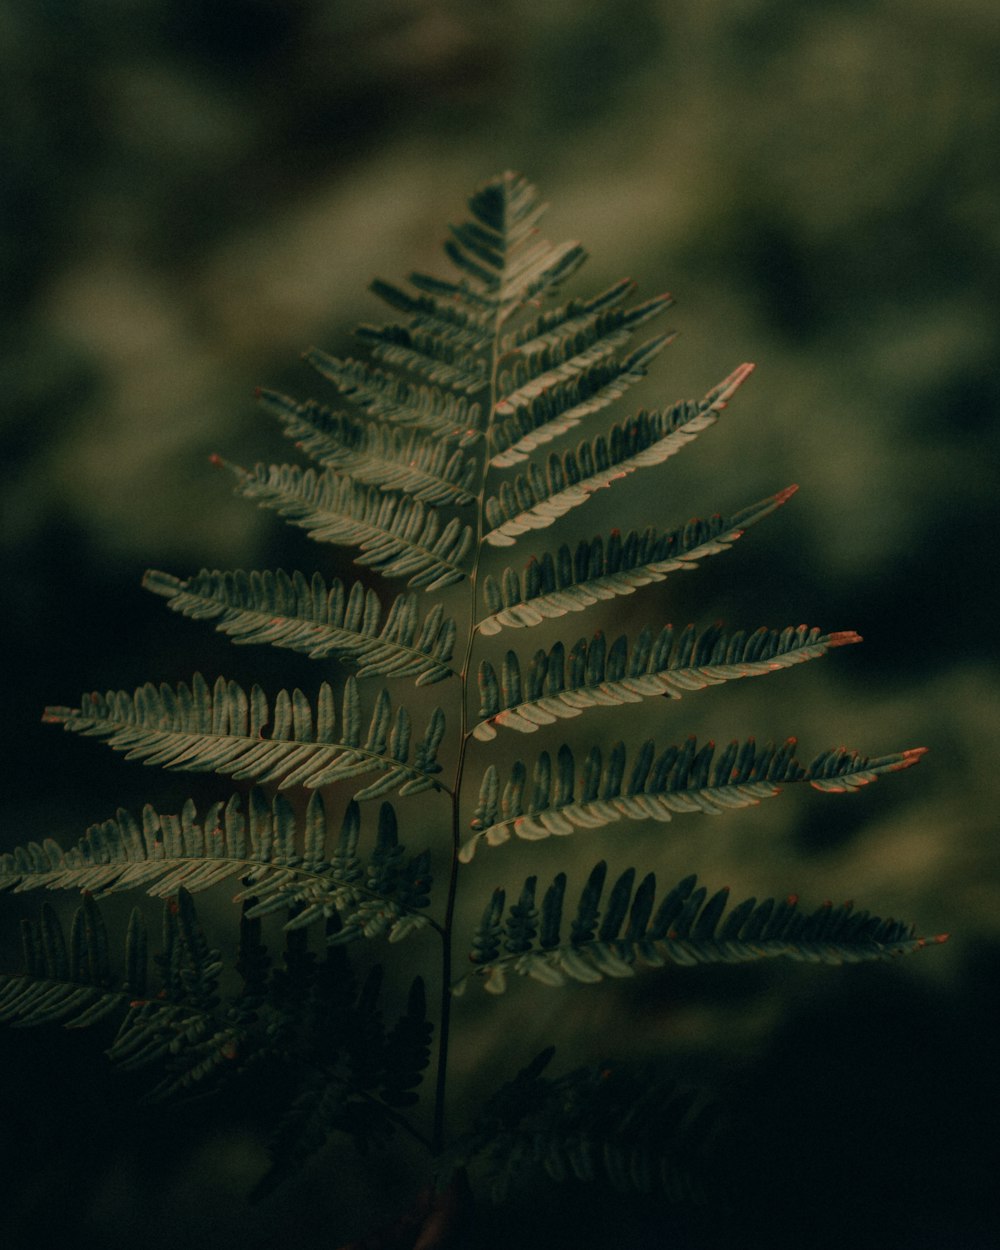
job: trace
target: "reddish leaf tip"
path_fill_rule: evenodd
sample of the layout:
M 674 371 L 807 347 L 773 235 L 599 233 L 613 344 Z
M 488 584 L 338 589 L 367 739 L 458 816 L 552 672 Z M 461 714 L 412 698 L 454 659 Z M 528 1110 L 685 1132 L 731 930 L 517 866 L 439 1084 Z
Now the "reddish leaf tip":
M 827 646 L 830 648 L 858 643 L 863 641 L 862 636 L 853 630 L 847 630 L 845 631 L 838 631 L 828 635 Z

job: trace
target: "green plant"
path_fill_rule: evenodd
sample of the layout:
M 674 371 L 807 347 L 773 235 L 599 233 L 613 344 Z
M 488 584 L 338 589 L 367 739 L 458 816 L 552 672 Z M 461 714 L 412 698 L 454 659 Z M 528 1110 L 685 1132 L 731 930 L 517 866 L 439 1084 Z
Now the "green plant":
M 24 969 L 0 981 L 0 1018 L 23 1026 L 57 1022 L 72 1028 L 121 1017 L 109 1055 L 127 1069 L 157 1065 L 156 1096 L 260 1073 L 283 1093 L 264 1193 L 340 1129 L 364 1149 L 402 1128 L 434 1155 L 437 1182 L 392 1233 L 396 1244 L 439 1245 L 453 1235 L 467 1170 L 484 1160 L 499 1192 L 528 1165 L 620 1187 L 685 1192 L 683 1153 L 703 1122 L 703 1103 L 664 1074 L 600 1065 L 549 1078 L 550 1049 L 501 1086 L 461 1134 L 446 1132 L 451 1000 L 471 979 L 500 994 L 512 973 L 553 987 L 632 975 L 637 967 L 778 957 L 831 963 L 886 959 L 924 946 L 908 926 L 844 906 L 804 912 L 794 897 L 729 905 L 727 890 L 710 893 L 691 876 L 659 893 L 654 875 L 630 868 L 609 885 L 603 860 L 571 890 L 563 871 L 542 889 L 532 873 L 511 901 L 497 888 L 471 938 L 471 972 L 458 976 L 452 964 L 458 884 L 475 850 L 617 824 L 747 807 L 796 782 L 843 793 L 917 762 L 920 747 L 871 758 L 838 747 L 801 765 L 793 742 L 654 746 L 661 703 L 713 684 L 774 672 L 859 640 L 853 632 L 645 628 L 614 639 L 557 640 L 531 655 L 489 650 L 496 633 L 520 641 L 531 628 L 627 595 L 723 551 L 792 496 L 794 486 L 733 513 L 666 529 L 578 537 L 510 566 L 503 550 L 557 521 L 604 486 L 667 460 L 714 422 L 752 368 L 743 364 L 702 399 L 638 414 L 560 454 L 548 446 L 617 401 L 671 339 L 663 334 L 625 352 L 634 331 L 671 304 L 666 295 L 628 306 L 633 284 L 625 280 L 594 297 L 540 309 L 585 258 L 579 244 L 549 245 L 535 231 L 543 206 L 525 179 L 508 173 L 482 186 L 444 249 L 462 275 L 454 281 L 413 274 L 409 291 L 378 281 L 372 289 L 402 315 L 400 323 L 359 328 L 372 362 L 306 355 L 340 395 L 340 410 L 263 391 L 262 405 L 319 468 L 231 466 L 239 493 L 283 515 L 317 541 L 357 548 L 356 564 L 408 585 L 386 608 L 368 583 L 276 572 L 148 573 L 145 584 L 183 615 L 211 621 L 237 643 L 266 643 L 354 667 L 338 691 L 325 680 L 316 693 L 246 691 L 225 679 L 84 696 L 79 708 L 48 708 L 46 718 L 147 763 L 255 783 L 199 815 L 191 802 L 177 815 L 117 813 L 65 851 L 48 839 L 2 857 L 0 883 L 13 888 L 82 890 L 68 938 L 51 906 L 24 927 Z M 396 942 L 422 931 L 439 949 L 434 1013 L 418 976 L 391 1024 L 381 1015 L 381 966 L 357 976 L 351 950 L 364 939 Z M 196 915 L 192 895 L 236 877 L 242 908 L 234 990 Z M 144 913 L 134 909 L 125 938 L 124 974 L 113 957 L 97 897 L 137 889 L 165 900 L 161 946 L 150 978 Z M 583 715 L 596 743 L 581 754 L 567 745 L 527 752 L 530 762 L 484 761 L 479 744 L 528 734 Z M 407 853 L 389 796 L 426 794 L 424 846 Z M 429 708 L 416 735 L 408 708 L 377 679 L 441 687 L 443 707 Z M 633 703 L 644 724 L 630 743 L 601 744 L 601 707 Z M 284 955 L 275 961 L 264 927 L 283 928 Z M 445 850 L 447 879 L 434 890 L 432 856 Z M 324 804 L 348 798 L 335 836 Z M 417 1105 L 434 1048 L 433 1095 Z M 478 713 L 471 709 L 473 662 L 478 663 Z

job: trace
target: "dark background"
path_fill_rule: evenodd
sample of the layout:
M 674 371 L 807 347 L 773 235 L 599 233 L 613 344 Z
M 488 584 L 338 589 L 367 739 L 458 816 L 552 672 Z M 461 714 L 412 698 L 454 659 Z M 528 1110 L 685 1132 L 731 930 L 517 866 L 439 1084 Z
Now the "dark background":
M 504 167 L 523 170 L 552 202 L 545 233 L 582 239 L 593 257 L 570 291 L 587 295 L 629 272 L 645 294 L 672 289 L 679 337 L 630 406 L 701 394 L 746 358 L 759 369 L 718 426 L 675 462 L 587 508 L 587 534 L 613 515 L 668 525 L 749 502 L 797 480 L 801 493 L 729 555 L 626 604 L 647 619 L 859 629 L 866 643 L 765 683 L 745 682 L 669 706 L 662 736 L 799 736 L 804 757 L 841 741 L 873 753 L 927 744 L 921 767 L 848 799 L 792 794 L 717 824 L 698 821 L 591 836 L 477 865 L 469 912 L 494 884 L 568 865 L 581 878 L 595 859 L 657 864 L 664 882 L 692 871 L 735 892 L 845 898 L 955 936 L 949 944 L 898 966 L 676 970 L 621 986 L 558 992 L 518 984 L 506 1001 L 463 1000 L 456 1082 L 489 1089 L 553 1037 L 567 1065 L 611 1051 L 658 1055 L 723 1087 L 735 1121 L 716 1164 L 736 1203 L 680 1230 L 668 1216 L 573 1191 L 499 1218 L 563 1245 L 572 1209 L 595 1234 L 647 1245 L 717 1245 L 724 1226 L 744 1245 L 995 1247 L 998 909 L 995 621 L 999 32 L 992 0 L 518 2 L 247 0 L 0 2 L 0 250 L 5 674 L 3 848 L 48 835 L 71 842 L 89 823 L 152 800 L 162 812 L 229 792 L 215 780 L 156 775 L 38 723 L 41 707 L 97 690 L 220 672 L 270 686 L 317 681 L 306 662 L 240 649 L 171 614 L 138 587 L 144 568 L 342 566 L 238 500 L 206 460 L 214 450 L 244 464 L 290 453 L 251 402 L 254 383 L 319 394 L 297 354 L 310 343 L 348 352 L 350 323 L 382 316 L 366 283 L 418 269 L 447 273 L 437 247 L 473 186 Z M 85 1246 L 334 1244 L 409 1201 L 404 1171 L 332 1154 L 290 1195 L 251 1211 L 243 1200 L 264 1159 L 240 1108 L 137 1111 L 130 1083 L 102 1068 L 99 1038 L 7 1033 L 0 1149 L 8 1246 L 68 1233 Z M 10 951 L 29 899 L 12 901 L 0 943 Z

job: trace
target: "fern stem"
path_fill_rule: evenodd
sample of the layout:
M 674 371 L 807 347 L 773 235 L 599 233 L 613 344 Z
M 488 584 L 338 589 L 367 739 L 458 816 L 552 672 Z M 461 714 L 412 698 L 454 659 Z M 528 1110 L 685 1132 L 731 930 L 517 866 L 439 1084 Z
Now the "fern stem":
M 467 747 L 472 736 L 468 713 L 468 689 L 470 668 L 476 636 L 476 596 L 480 563 L 484 545 L 486 484 L 490 465 L 489 443 L 497 399 L 500 336 L 503 317 L 502 308 L 498 305 L 494 318 L 493 339 L 490 350 L 489 408 L 483 442 L 484 453 L 475 505 L 476 518 L 472 568 L 469 574 L 468 623 L 466 647 L 459 672 L 461 711 L 459 749 L 451 791 L 452 805 L 452 850 L 442 938 L 441 991 L 432 1153 L 440 1155 L 445 1143 L 445 1117 L 452 995 L 452 941 L 460 862 L 461 834 L 461 790 Z

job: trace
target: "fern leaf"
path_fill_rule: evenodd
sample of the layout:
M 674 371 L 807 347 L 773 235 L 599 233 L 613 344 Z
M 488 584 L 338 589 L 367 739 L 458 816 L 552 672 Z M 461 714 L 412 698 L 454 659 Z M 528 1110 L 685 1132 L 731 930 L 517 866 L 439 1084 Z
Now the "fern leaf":
M 581 541 L 573 554 L 565 544 L 553 555 L 547 552 L 539 559 L 530 559 L 523 575 L 508 567 L 497 580 L 492 574 L 484 579 L 484 600 L 488 613 L 476 626 L 483 635 L 493 635 L 503 627 L 516 628 L 529 627 L 574 611 L 581 611 L 597 602 L 632 593 L 639 587 L 663 580 L 672 571 L 695 568 L 701 559 L 725 551 L 753 524 L 771 514 L 794 494 L 798 487 L 791 486 L 727 518 L 716 515 L 706 520 L 694 519 L 685 526 L 666 533 L 649 528 L 641 534 L 633 530 L 624 537 L 615 529 L 607 540 L 600 537 Z
M 359 855 L 360 811 L 357 802 L 348 804 L 339 838 L 327 857 L 328 825 L 321 794 L 310 795 L 300 843 L 294 811 L 286 798 L 278 793 L 269 803 L 260 789 L 251 789 L 245 814 L 239 794 L 211 806 L 201 820 L 193 801 L 187 801 L 179 815 L 162 815 L 148 805 L 138 820 L 122 809 L 115 818 L 90 827 L 72 848 L 64 850 L 50 838 L 0 856 L 0 890 L 79 889 L 102 896 L 142 887 L 153 897 L 170 898 L 182 888 L 192 895 L 237 877 L 244 887 L 236 898 L 244 901 L 249 922 L 279 910 L 290 915 L 284 927 L 290 931 L 337 916 L 340 924 L 335 942 L 385 935 L 392 942 L 433 923 L 425 914 L 432 882 L 429 851 L 407 857 L 398 839 L 395 813 L 387 802 L 380 807 L 376 845 L 368 861 Z
M 490 1195 L 495 1202 L 503 1201 L 525 1173 L 543 1168 L 553 1181 L 572 1179 L 590 1185 L 601 1183 L 625 1192 L 657 1193 L 669 1201 L 681 1201 L 701 1194 L 700 1162 L 710 1136 L 717 1132 L 720 1110 L 697 1089 L 665 1078 L 656 1066 L 601 1063 L 582 1068 L 555 1079 L 541 1075 L 553 1052 L 550 1047 L 490 1098 L 476 1119 L 472 1130 L 453 1142 L 438 1165 L 442 1178 L 481 1159 L 491 1180 Z
M 570 981 L 585 983 L 634 975 L 637 966 L 659 967 L 668 962 L 683 966 L 701 963 L 737 963 L 782 956 L 801 961 L 834 964 L 879 960 L 912 953 L 929 944 L 946 940 L 944 935 L 931 939 L 918 938 L 910 925 L 855 910 L 851 902 L 835 907 L 828 902 L 809 914 L 801 911 L 795 895 L 780 902 L 750 898 L 730 908 L 728 888 L 710 894 L 690 875 L 668 892 L 654 910 L 655 878 L 649 873 L 636 889 L 634 868 L 619 875 L 607 895 L 602 919 L 600 910 L 607 865 L 602 861 L 595 867 L 584 889 L 568 937 L 561 937 L 561 904 L 549 907 L 549 935 L 541 941 L 526 941 L 520 906 L 510 907 L 505 919 L 495 919 L 488 942 L 480 926 L 469 957 L 490 993 L 503 993 L 509 973 L 529 977 L 545 985 L 558 986 Z M 487 909 L 495 916 L 503 910 L 502 891 L 498 909 L 496 895 Z M 470 977 L 463 977 L 453 988 L 460 993 Z M 530 878 L 525 888 L 533 897 L 534 879 Z M 556 893 L 562 899 L 564 878 Z
M 436 511 L 413 499 L 385 494 L 376 487 L 362 485 L 328 471 L 321 474 L 287 465 L 266 467 L 260 464 L 254 473 L 232 466 L 237 478 L 237 492 L 286 517 L 309 533 L 313 540 L 360 548 L 362 554 L 354 558 L 358 565 L 370 567 L 388 577 L 408 577 L 407 586 L 435 590 L 462 580 L 467 576 L 461 564 L 473 546 L 473 531 L 454 517 L 443 527 Z
M 648 364 L 674 339 L 669 334 L 650 340 L 620 360 L 605 353 L 568 375 L 555 374 L 532 378 L 525 367 L 505 378 L 507 389 L 494 407 L 496 418 L 490 429 L 491 467 L 504 468 L 527 459 L 531 452 L 579 425 L 584 418 L 608 406 L 646 376 Z
M 261 389 L 258 396 L 263 407 L 281 421 L 284 433 L 319 464 L 350 476 L 354 481 L 386 490 L 397 490 L 418 500 L 435 505 L 468 503 L 474 497 L 469 489 L 476 474 L 476 463 L 446 441 L 415 429 L 408 431 L 335 412 L 311 400 L 301 404 L 276 392 Z
M 806 768 L 793 755 L 797 740 L 790 738 L 780 745 L 732 742 L 718 754 L 712 741 L 699 749 L 693 736 L 681 747 L 671 746 L 657 755 L 653 740 L 646 740 L 635 752 L 631 771 L 626 775 L 626 747 L 619 741 L 604 760 L 600 747 L 592 747 L 580 773 L 571 750 L 565 745 L 559 750 L 554 768 L 548 752 L 540 754 L 533 769 L 530 795 L 524 794 L 529 779 L 523 762 L 515 762 L 501 791 L 495 764 L 487 767 L 472 827 L 476 833 L 461 849 L 460 860 L 468 863 L 481 839 L 491 846 L 501 845 L 513 835 L 528 841 L 569 834 L 578 828 L 596 828 L 625 819 L 670 821 L 675 812 L 703 812 L 710 815 L 757 804 L 761 799 L 777 795 L 784 784 L 805 781 L 824 791 L 845 791 L 863 786 L 881 775 L 914 765 L 927 749 L 916 748 L 872 759 L 841 748 L 821 754 Z
M 288 1048 L 286 1063 L 298 1089 L 269 1144 L 273 1167 L 253 1192 L 257 1198 L 274 1188 L 324 1145 L 333 1132 L 344 1132 L 353 1138 L 360 1151 L 385 1142 L 398 1122 L 415 1132 L 398 1109 L 416 1102 L 414 1092 L 429 1059 L 430 1026 L 427 1021 L 423 982 L 417 977 L 411 985 L 406 1010 L 392 1029 L 386 1032 L 379 1007 L 381 969 L 376 966 L 358 991 L 348 969 L 330 960 L 343 952 L 334 946 L 322 964 L 312 966 L 306 953 L 291 952 L 285 1028 Z
M 375 359 L 404 368 L 419 375 L 428 382 L 474 396 L 489 387 L 489 358 L 472 356 L 466 346 L 455 341 L 454 337 L 423 329 L 413 329 L 397 324 L 379 326 L 361 325 L 355 332 L 370 348 Z
M 416 977 L 411 984 L 406 1008 L 386 1037 L 384 1056 L 384 1071 L 378 1092 L 388 1106 L 397 1107 L 413 1106 L 418 1100 L 417 1089 L 430 1062 L 430 1045 L 433 1027 L 427 1017 L 426 994 L 422 978 Z
M 485 500 L 485 518 L 491 528 L 485 535 L 485 541 L 492 546 L 510 546 L 525 532 L 548 527 L 559 517 L 585 502 L 594 492 L 628 476 L 640 468 L 658 465 L 670 457 L 716 421 L 732 395 L 753 370 L 751 364 L 743 365 L 702 400 L 679 404 L 664 412 L 641 412 L 629 422 L 614 426 L 608 434 L 580 444 L 575 453 L 549 457 L 545 473 L 533 465 L 512 483 L 504 483 L 498 495 Z
M 343 400 L 372 418 L 399 426 L 425 430 L 439 437 L 456 440 L 459 446 L 475 442 L 481 435 L 483 417 L 481 404 L 437 387 L 412 385 L 392 374 L 352 359 L 341 360 L 313 347 L 303 358 L 326 379 L 336 386 Z
M 167 598 L 172 609 L 197 620 L 216 620 L 216 627 L 238 644 L 265 643 L 305 653 L 311 658 L 322 659 L 332 655 L 358 664 L 357 677 L 415 676 L 417 686 L 436 683 L 454 674 L 448 662 L 452 659 L 456 629 L 454 619 L 446 618 L 438 605 L 420 622 L 415 594 L 396 596 L 383 622 L 381 604 L 375 592 L 356 581 L 349 590 L 335 577 L 328 586 L 317 572 L 309 581 L 300 572 L 225 572 L 204 570 L 183 580 L 155 570 L 147 572 L 142 583 L 148 589 Z
M 22 923 L 23 972 L 16 974 L 0 974 L 0 1021 L 18 1028 L 59 1022 L 68 1028 L 83 1028 L 127 1007 L 130 999 L 144 988 L 146 969 L 145 939 L 140 914 L 133 912 L 126 945 L 127 978 L 116 983 L 111 970 L 106 928 L 96 902 L 86 893 L 72 920 L 68 943 L 55 910 L 44 904 L 38 922 L 27 920 Z
M 479 668 L 480 721 L 471 732 L 480 741 L 492 740 L 500 726 L 528 734 L 557 720 L 576 717 L 589 707 L 621 705 L 660 695 L 676 699 L 687 693 L 738 678 L 767 674 L 825 655 L 829 649 L 862 641 L 852 630 L 828 634 L 803 625 L 778 631 L 761 628 L 748 635 L 743 631 L 724 633 L 718 625 L 697 633 L 691 624 L 676 636 L 672 625 L 666 625 L 655 639 L 648 628 L 640 633 L 630 655 L 627 637 L 623 634 L 609 648 L 602 630 L 592 640 L 580 639 L 566 656 L 564 644 L 557 642 L 548 652 L 537 650 L 524 677 L 516 653 L 507 651 L 499 676 L 491 662 L 483 659 Z
M 586 257 L 584 250 L 575 242 L 553 245 L 537 236 L 535 226 L 545 207 L 533 186 L 519 174 L 508 173 L 483 185 L 468 201 L 474 220 L 451 227 L 452 238 L 445 245 L 445 253 L 467 275 L 466 283 L 482 300 L 504 312 L 553 291 L 582 264 Z
M 513 354 L 521 361 L 548 370 L 576 357 L 591 347 L 599 345 L 603 349 L 614 349 L 626 342 L 635 329 L 671 306 L 673 301 L 669 294 L 659 295 L 627 310 L 619 306 L 636 289 L 632 279 L 624 279 L 589 300 L 575 300 L 556 310 L 546 310 L 529 322 L 503 337 L 500 344 L 501 356 Z
M 162 1100 L 220 1073 L 235 1056 L 255 1021 L 253 1014 L 223 1007 L 219 986 L 223 965 L 220 952 L 209 945 L 196 913 L 191 894 L 182 888 L 164 903 L 162 953 L 155 958 L 162 974 L 163 988 L 154 998 L 133 1000 L 107 1056 L 124 1070 L 136 1070 L 155 1064 L 165 1068 L 163 1078 L 147 1093 L 147 1100 Z
M 535 227 L 545 208 L 533 186 L 519 174 L 507 173 L 483 185 L 468 201 L 473 219 L 450 228 L 452 236 L 445 245 L 445 252 L 464 276 L 456 283 L 425 274 L 411 274 L 410 283 L 422 293 L 454 303 L 461 311 L 489 313 L 501 322 L 528 301 L 539 299 L 557 289 L 586 259 L 586 252 L 575 241 L 554 245 L 538 237 Z
M 432 333 L 475 354 L 487 354 L 493 349 L 492 317 L 480 310 L 461 307 L 453 300 L 445 300 L 426 293 L 415 296 L 394 284 L 377 278 L 370 286 L 370 290 L 390 306 L 408 315 L 407 327 L 412 330 Z
M 83 735 L 104 738 L 113 749 L 126 752 L 128 758 L 183 771 L 224 773 L 237 779 L 276 782 L 281 790 L 298 784 L 312 789 L 374 771 L 384 775 L 354 796 L 361 800 L 397 787 L 402 795 L 440 786 L 433 776 L 441 769 L 435 758 L 444 728 L 443 712 L 436 708 L 415 753 L 413 763 L 409 763 L 410 722 L 405 707 L 393 712 L 387 692 L 381 691 L 364 738 L 356 679 L 349 677 L 345 686 L 341 729 L 336 733 L 333 689 L 322 683 L 315 711 L 302 693 L 281 691 L 275 700 L 270 738 L 262 737 L 271 715 L 266 696 L 256 685 L 248 696 L 237 684 L 219 677 L 212 690 L 198 673 L 190 686 L 144 685 L 133 694 L 123 691 L 84 695 L 79 708 L 49 707 L 42 719 Z

